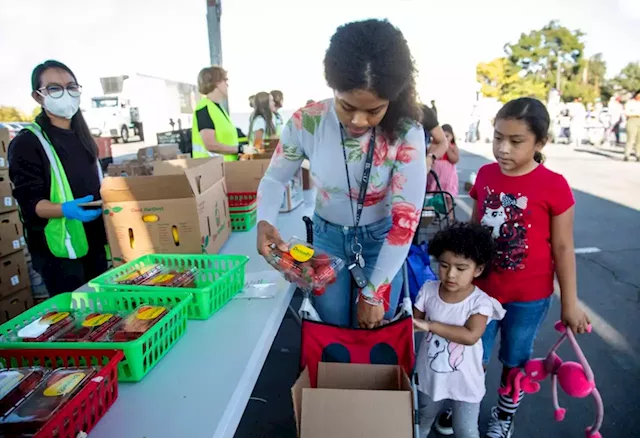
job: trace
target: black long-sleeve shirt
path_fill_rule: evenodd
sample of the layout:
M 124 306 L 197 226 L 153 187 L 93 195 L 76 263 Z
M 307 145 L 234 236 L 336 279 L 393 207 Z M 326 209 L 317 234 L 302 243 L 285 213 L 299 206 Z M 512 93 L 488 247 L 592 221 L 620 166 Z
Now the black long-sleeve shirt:
M 51 169 L 49 160 L 37 137 L 27 129 L 23 129 L 10 143 L 8 152 L 9 174 L 14 187 L 13 194 L 21 209 L 30 252 L 51 256 L 44 235 L 44 228 L 49 220 L 38 217 L 34 208 L 40 200 L 50 200 Z M 75 199 L 93 194 L 95 200 L 100 199 L 100 185 L 96 160 L 84 146 L 73 130 L 66 130 L 51 125 L 47 116 L 39 116 L 37 121 L 50 139 L 63 167 Z M 89 247 L 100 247 L 106 243 L 106 238 L 103 220 L 101 216 L 96 220 L 84 224 Z

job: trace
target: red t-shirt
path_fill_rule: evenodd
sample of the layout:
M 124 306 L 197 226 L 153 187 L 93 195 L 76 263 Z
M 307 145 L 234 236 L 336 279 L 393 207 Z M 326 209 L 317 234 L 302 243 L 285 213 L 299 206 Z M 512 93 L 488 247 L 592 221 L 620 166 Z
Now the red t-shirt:
M 478 172 L 475 184 L 469 194 L 477 203 L 477 215 L 481 223 L 491 229 L 498 248 L 498 253 L 488 276 L 476 280 L 476 285 L 502 303 L 532 301 L 549 297 L 553 292 L 554 266 L 551 247 L 551 217 L 560 215 L 574 205 L 575 201 L 571 190 L 565 178 L 541 165 L 526 175 L 515 177 L 503 175 L 497 162 L 483 166 Z

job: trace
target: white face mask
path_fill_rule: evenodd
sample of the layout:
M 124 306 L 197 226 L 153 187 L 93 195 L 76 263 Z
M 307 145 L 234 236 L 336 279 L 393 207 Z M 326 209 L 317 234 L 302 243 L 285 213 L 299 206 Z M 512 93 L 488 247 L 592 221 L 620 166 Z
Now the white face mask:
M 44 96 L 43 107 L 52 114 L 59 117 L 70 119 L 76 114 L 79 108 L 80 97 L 73 97 L 65 90 L 62 96 L 56 99 L 48 95 Z

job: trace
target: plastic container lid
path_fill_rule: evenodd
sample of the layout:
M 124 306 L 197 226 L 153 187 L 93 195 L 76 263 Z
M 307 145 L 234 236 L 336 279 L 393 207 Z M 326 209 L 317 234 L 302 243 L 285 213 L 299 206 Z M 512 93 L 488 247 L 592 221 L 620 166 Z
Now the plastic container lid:
M 317 249 L 299 238 L 292 238 L 288 243 L 289 252 L 285 253 L 275 248 L 271 255 L 267 257 L 267 261 L 276 269 L 285 275 L 286 279 L 304 289 L 311 290 L 317 294 L 321 294 L 328 285 L 336 281 L 338 273 L 344 268 L 345 264 L 344 260 Z

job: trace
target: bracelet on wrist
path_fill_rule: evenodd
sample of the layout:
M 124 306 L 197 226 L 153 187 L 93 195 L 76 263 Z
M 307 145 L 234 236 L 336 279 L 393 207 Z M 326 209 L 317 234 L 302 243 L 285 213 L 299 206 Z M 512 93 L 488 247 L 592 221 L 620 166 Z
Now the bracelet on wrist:
M 361 292 L 360 293 L 359 299 L 372 306 L 377 306 L 383 304 L 383 300 L 378 299 L 374 297 L 365 295 Z

